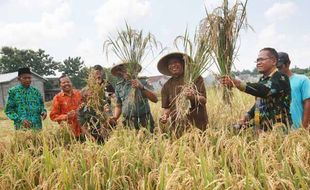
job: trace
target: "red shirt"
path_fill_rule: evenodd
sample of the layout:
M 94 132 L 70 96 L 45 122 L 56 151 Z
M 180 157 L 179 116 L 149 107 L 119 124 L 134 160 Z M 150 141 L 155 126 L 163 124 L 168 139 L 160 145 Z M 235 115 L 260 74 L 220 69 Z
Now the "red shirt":
M 50 116 L 51 120 L 60 123 L 64 121 L 68 122 L 75 136 L 79 136 L 81 133 L 81 128 L 77 119 L 77 115 L 75 112 L 75 114 L 72 118 L 68 119 L 67 114 L 69 112 L 73 110 L 77 111 L 81 102 L 81 95 L 79 91 L 74 89 L 71 95 L 68 94 L 63 92 L 58 93 L 53 99 L 53 102 L 51 111 Z

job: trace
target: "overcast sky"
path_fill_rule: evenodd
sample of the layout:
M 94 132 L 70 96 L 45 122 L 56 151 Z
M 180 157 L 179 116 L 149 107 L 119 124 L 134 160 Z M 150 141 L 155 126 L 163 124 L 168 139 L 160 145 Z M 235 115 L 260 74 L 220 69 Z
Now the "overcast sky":
M 199 22 L 205 15 L 205 6 L 210 10 L 220 4 L 220 0 L 101 0 L 0 0 L 0 46 L 13 46 L 19 48 L 43 49 L 59 62 L 69 57 L 81 56 L 87 66 L 99 64 L 109 68 L 116 60 L 107 60 L 102 50 L 102 45 L 107 36 L 115 34 L 117 29 L 123 29 L 126 21 L 135 28 L 153 33 L 160 42 L 170 51 L 174 51 L 173 42 L 175 37 L 184 33 L 186 26 L 193 32 Z M 310 0 L 249 0 L 247 10 L 249 23 L 254 30 L 243 31 L 241 35 L 241 41 L 238 59 L 235 63 L 236 70 L 253 69 L 255 65 L 254 61 L 260 49 L 267 46 L 275 48 L 279 51 L 287 51 L 291 57 L 292 65 L 304 68 L 310 66 Z M 149 60 L 143 63 L 143 75 L 155 75 L 159 74 L 156 68 L 158 57 L 153 61 Z

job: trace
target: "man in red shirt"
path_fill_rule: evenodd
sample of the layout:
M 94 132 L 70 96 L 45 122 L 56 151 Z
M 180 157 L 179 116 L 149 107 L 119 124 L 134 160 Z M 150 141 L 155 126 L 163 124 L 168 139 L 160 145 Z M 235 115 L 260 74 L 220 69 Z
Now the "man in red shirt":
M 51 111 L 50 116 L 51 120 L 54 121 L 59 122 L 57 123 L 67 122 L 72 130 L 75 136 L 78 137 L 81 135 L 81 128 L 78 122 L 77 117 L 77 111 L 81 103 L 81 95 L 79 91 L 74 89 L 73 90 L 72 83 L 69 77 L 65 75 L 64 75 L 59 78 L 60 86 L 62 90 L 61 92 L 60 92 L 54 97 Z

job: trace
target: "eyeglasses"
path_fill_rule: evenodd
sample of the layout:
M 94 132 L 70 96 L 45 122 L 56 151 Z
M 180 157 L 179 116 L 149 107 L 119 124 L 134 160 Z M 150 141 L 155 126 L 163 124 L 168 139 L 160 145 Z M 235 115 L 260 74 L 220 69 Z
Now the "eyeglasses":
M 266 60 L 269 59 L 273 59 L 270 57 L 266 58 L 259 58 L 255 61 L 253 62 L 256 63 L 261 62 Z

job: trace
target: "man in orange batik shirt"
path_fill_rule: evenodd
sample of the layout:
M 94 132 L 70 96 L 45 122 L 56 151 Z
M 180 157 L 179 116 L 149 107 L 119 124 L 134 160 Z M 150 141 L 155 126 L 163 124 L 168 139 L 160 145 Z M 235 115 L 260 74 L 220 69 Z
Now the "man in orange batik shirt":
M 60 92 L 54 97 L 51 111 L 50 116 L 51 120 L 59 123 L 63 122 L 67 122 L 72 130 L 74 134 L 75 137 L 80 137 L 81 133 L 81 128 L 78 122 L 77 117 L 77 111 L 81 103 L 81 95 L 79 91 L 74 89 L 73 90 L 72 83 L 69 77 L 65 75 L 64 75 L 59 78 L 60 86 L 62 90 L 61 92 Z

